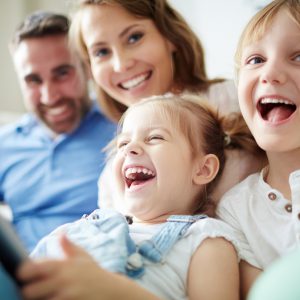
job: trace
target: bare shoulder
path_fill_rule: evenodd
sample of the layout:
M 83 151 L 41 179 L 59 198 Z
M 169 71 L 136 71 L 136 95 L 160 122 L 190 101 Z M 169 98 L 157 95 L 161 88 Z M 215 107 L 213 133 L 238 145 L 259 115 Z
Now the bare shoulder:
M 200 257 L 213 258 L 215 257 L 217 260 L 219 256 L 224 257 L 222 256 L 232 255 L 237 257 L 237 255 L 234 247 L 231 242 L 222 237 L 218 237 L 214 238 L 206 238 L 201 244 L 198 248 L 194 255 L 195 256 L 196 255 Z
M 190 299 L 208 299 L 212 300 L 217 299 L 226 299 L 231 300 L 238 299 L 239 295 L 239 277 L 238 260 L 236 252 L 232 244 L 223 238 L 208 238 L 203 241 L 194 254 L 191 260 L 188 278 L 188 291 Z

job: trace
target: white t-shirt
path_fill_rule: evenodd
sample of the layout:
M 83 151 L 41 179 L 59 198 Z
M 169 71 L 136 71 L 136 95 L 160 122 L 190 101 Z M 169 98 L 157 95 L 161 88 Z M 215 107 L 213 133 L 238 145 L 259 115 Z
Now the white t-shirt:
M 209 237 L 223 237 L 227 240 L 233 243 L 233 244 L 237 250 L 239 248 L 233 230 L 226 224 L 218 219 L 207 218 L 198 221 L 191 225 L 183 237 L 175 244 L 167 255 L 163 263 L 154 263 L 147 261 L 145 262 L 146 266 L 144 275 L 135 281 L 141 285 L 163 299 L 171 299 L 178 300 L 187 299 L 187 279 L 190 261 L 193 254 L 205 239 Z M 136 244 L 146 239 L 150 239 L 161 227 L 159 227 L 163 224 L 153 225 L 132 224 L 130 226 L 130 234 Z M 205 270 L 199 270 L 200 273 Z
M 291 252 L 300 245 L 300 170 L 291 173 L 289 179 L 292 197 L 292 201 L 285 199 L 281 193 L 270 186 L 263 180 L 265 169 L 261 173 L 257 173 L 250 176 L 238 185 L 225 194 L 221 200 L 217 209 L 217 215 L 236 230 L 238 235 L 238 239 L 239 251 L 241 258 L 258 268 L 264 269 L 277 258 L 282 255 Z

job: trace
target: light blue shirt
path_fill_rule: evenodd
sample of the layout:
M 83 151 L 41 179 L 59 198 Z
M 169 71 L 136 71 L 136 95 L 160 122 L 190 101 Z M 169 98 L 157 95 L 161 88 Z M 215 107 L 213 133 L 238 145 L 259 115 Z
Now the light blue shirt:
M 95 103 L 91 110 L 85 117 L 78 128 L 72 134 L 63 134 L 53 141 L 33 115 L 25 115 L 20 122 L 0 128 L 0 199 L 6 202 L 12 210 L 15 229 L 29 251 L 31 251 L 40 239 L 62 224 L 76 220 L 86 213 L 92 212 L 97 206 L 97 180 L 104 165 L 105 154 L 101 151 L 112 138 L 117 127 L 102 115 Z

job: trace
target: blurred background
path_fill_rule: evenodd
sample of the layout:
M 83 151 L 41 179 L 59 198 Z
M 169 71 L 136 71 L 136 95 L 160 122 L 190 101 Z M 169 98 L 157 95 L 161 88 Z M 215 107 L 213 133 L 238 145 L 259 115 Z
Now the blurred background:
M 205 56 L 207 67 L 207 72 L 210 77 L 217 77 L 233 78 L 233 57 L 238 38 L 243 28 L 254 13 L 263 6 L 271 1 L 268 0 L 170 0 L 168 1 L 178 9 L 201 39 L 205 50 Z M 26 15 L 36 10 L 49 10 L 68 14 L 73 5 L 74 0 L 2 0 L 0 3 L 0 26 L 1 30 L 0 41 L 0 119 L 0 126 L 5 123 L 13 121 L 17 118 L 25 111 L 20 91 L 7 45 L 14 30 Z

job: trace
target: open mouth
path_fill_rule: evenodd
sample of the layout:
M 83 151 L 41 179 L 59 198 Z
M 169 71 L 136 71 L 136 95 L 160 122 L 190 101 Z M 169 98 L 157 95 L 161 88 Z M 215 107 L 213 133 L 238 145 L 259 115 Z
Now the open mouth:
M 143 167 L 131 167 L 133 168 L 128 168 L 126 169 L 124 174 L 125 182 L 128 188 L 132 187 L 130 186 L 135 186 L 143 184 L 148 181 L 152 179 L 156 176 L 154 172 L 151 170 L 147 168 Z
M 135 77 L 134 78 L 127 81 L 121 82 L 123 83 L 118 84 L 119 87 L 123 89 L 129 90 L 138 86 L 142 84 L 142 83 L 150 78 L 152 74 L 152 71 L 148 71 L 150 72 L 147 72 Z
M 257 107 L 259 112 L 264 120 L 271 122 L 279 122 L 287 120 L 292 114 L 296 111 L 297 107 L 294 103 L 288 100 L 281 99 L 267 98 L 262 98 L 258 103 Z

